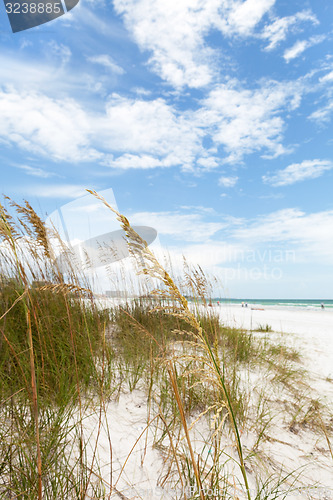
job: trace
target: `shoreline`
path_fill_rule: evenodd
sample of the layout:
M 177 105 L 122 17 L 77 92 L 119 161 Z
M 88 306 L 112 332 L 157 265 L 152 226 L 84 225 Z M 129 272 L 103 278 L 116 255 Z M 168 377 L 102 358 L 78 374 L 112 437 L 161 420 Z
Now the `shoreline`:
M 301 352 L 308 370 L 317 376 L 324 378 L 333 378 L 333 310 L 325 310 L 278 308 L 273 306 L 267 306 L 262 310 L 252 309 L 233 304 L 227 305 L 214 306 L 210 309 L 219 315 L 221 322 L 226 326 L 244 329 L 248 331 L 255 331 L 267 325 L 271 328 L 272 332 L 263 332 L 267 335 L 271 335 L 278 332 L 284 336 L 284 341 Z

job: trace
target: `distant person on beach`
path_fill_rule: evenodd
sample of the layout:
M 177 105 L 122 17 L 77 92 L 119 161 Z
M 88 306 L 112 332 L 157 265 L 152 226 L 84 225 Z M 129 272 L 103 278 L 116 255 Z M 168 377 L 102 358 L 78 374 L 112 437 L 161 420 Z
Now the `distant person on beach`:
M 241 305 L 242 305 L 243 308 L 244 306 L 244 302 L 243 301 Z
M 248 304 L 246 302 L 245 305 L 246 309 L 248 306 Z
M 324 309 L 325 308 L 324 303 L 321 303 L 321 309 Z

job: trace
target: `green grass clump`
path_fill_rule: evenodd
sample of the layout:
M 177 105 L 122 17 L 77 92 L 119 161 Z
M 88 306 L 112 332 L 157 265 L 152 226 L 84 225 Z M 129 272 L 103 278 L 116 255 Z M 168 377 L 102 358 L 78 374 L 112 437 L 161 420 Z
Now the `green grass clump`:
M 259 324 L 255 330 L 253 331 L 260 332 L 272 332 L 272 327 L 268 324 L 262 325 L 264 324 Z
M 37 391 L 41 401 L 50 401 L 62 403 L 77 393 L 77 383 L 86 389 L 95 371 L 95 360 L 102 346 L 103 328 L 103 314 L 78 298 L 69 294 L 65 291 L 56 294 L 51 290 L 28 289 L 28 307 L 21 299 L 9 311 L 0 322 L 0 363 L 1 377 L 0 398 L 5 399 L 23 387 L 30 391 L 31 371 L 29 345 L 27 330 L 26 306 L 30 312 L 36 382 Z M 0 291 L 0 316 L 6 312 L 15 301 L 24 291 L 18 283 L 12 283 L 2 287 Z
M 0 401 L 23 388 L 28 399 L 39 398 L 40 403 L 49 401 L 62 404 L 83 389 L 87 387 L 95 371 L 95 362 L 103 344 L 104 324 L 107 319 L 104 313 L 98 311 L 91 300 L 92 293 L 82 285 L 83 280 L 73 270 L 65 279 L 58 267 L 45 225 L 32 208 L 27 201 L 21 206 L 9 200 L 12 210 L 12 214 L 0 203 L 0 297 Z

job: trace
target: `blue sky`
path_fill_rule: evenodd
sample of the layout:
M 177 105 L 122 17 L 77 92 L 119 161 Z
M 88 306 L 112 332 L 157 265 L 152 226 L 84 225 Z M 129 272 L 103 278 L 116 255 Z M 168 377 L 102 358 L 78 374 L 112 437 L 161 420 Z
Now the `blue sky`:
M 0 8 L 0 129 L 1 191 L 19 202 L 26 197 L 40 213 L 45 214 L 83 194 L 86 187 L 100 191 L 112 187 L 120 210 L 136 224 L 147 224 L 157 229 L 160 243 L 177 264 L 183 253 L 192 264 L 198 263 L 221 280 L 221 292 L 230 297 L 305 298 L 332 298 L 333 232 L 333 157 L 332 153 L 333 81 L 333 6 L 331 2 L 267 0 L 82 0 L 71 12 L 45 25 L 12 35 L 4 7 Z

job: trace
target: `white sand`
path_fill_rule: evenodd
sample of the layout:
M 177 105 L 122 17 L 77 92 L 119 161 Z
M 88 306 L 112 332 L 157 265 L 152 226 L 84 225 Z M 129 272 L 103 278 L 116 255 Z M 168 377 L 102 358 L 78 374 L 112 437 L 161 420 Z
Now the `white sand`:
M 258 305 L 254 306 L 248 305 L 247 308 L 232 304 L 234 305 L 214 306 L 213 311 L 219 313 L 222 322 L 226 325 L 234 327 L 243 328 L 247 330 L 254 330 L 260 326 L 268 325 L 276 332 L 280 332 L 294 335 L 285 335 L 284 340 L 290 345 L 294 344 L 297 349 L 307 358 L 306 364 L 308 370 L 324 378 L 329 377 L 333 378 L 333 310 L 323 309 L 314 310 L 302 309 L 282 308 L 273 306 L 267 307 Z M 254 310 L 250 307 L 263 308 L 265 310 Z
M 236 305 L 216 306 L 207 309 L 219 314 L 223 323 L 227 325 L 252 330 L 260 326 L 269 325 L 274 332 L 256 334 L 282 339 L 283 343 L 294 347 L 303 355 L 300 368 L 306 368 L 307 397 L 321 400 L 332 409 L 333 395 L 333 382 L 326 377 L 333 377 L 333 311 L 325 310 L 295 310 L 286 308 L 266 307 L 262 310 L 253 310 Z M 260 447 L 263 467 L 270 467 L 278 474 L 282 469 L 282 475 L 300 468 L 301 478 L 297 484 L 298 488 L 287 495 L 287 500 L 310 499 L 333 499 L 333 464 L 324 434 L 307 427 L 300 426 L 295 430 L 291 430 L 290 423 L 281 409 L 288 401 L 285 391 L 271 388 L 267 379 L 267 399 L 271 406 L 269 413 L 273 420 L 267 433 L 269 439 L 262 441 Z M 146 425 L 148 410 L 144 393 L 136 390 L 131 394 L 121 394 L 119 403 L 111 402 L 107 405 L 97 449 L 97 455 L 100 468 L 100 473 L 105 480 L 106 491 L 109 491 L 111 460 L 106 428 L 106 421 L 108 423 L 112 446 L 113 485 L 117 479 L 131 447 Z M 163 466 L 163 458 L 159 450 L 153 447 L 153 436 L 150 430 L 138 442 L 117 484 L 117 490 L 124 493 L 124 497 L 113 491 L 111 498 L 125 498 L 150 500 L 184 498 L 179 492 L 161 489 L 158 484 Z M 98 434 L 98 414 L 87 418 L 85 425 L 86 432 L 91 434 L 91 442 L 94 443 Z M 250 430 L 241 436 L 243 444 L 248 452 L 256 439 L 256 433 Z M 265 387 L 266 382 L 259 373 L 253 375 L 253 395 L 260 384 Z M 256 469 L 248 462 L 251 488 L 255 489 L 254 476 L 251 472 Z M 238 488 L 234 498 L 245 498 Z M 202 423 L 198 429 L 203 432 Z M 211 495 L 206 498 L 215 498 Z

